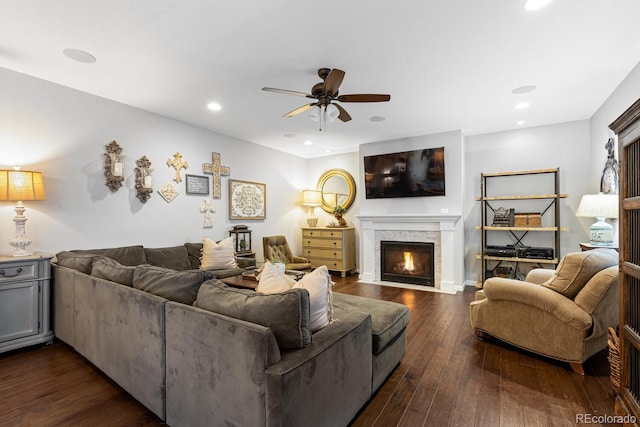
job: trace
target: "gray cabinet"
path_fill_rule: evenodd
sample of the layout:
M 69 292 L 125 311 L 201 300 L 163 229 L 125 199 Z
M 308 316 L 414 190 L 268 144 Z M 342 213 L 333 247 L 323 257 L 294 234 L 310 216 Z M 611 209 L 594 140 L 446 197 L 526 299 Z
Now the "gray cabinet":
M 49 343 L 54 339 L 50 324 L 50 261 L 53 255 L 38 253 L 33 255 L 22 257 L 0 257 L 0 353 L 30 345 L 41 343 Z

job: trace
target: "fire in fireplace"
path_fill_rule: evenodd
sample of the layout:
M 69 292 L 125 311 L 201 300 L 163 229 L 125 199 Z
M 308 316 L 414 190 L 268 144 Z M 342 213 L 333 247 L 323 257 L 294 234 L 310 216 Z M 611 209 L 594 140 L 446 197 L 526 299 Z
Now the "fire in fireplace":
M 381 241 L 380 253 L 381 255 L 381 280 L 429 286 L 434 286 L 434 244 L 426 242 L 413 242 Z

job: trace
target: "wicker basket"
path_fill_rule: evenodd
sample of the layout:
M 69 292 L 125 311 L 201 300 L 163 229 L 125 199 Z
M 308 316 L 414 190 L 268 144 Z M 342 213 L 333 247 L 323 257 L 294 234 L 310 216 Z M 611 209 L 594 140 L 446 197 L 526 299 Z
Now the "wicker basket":
M 610 377 L 613 387 L 617 389 L 620 388 L 621 382 L 621 365 L 619 345 L 618 337 L 615 331 L 612 327 L 608 327 L 608 343 L 609 351 L 608 360 L 610 364 Z

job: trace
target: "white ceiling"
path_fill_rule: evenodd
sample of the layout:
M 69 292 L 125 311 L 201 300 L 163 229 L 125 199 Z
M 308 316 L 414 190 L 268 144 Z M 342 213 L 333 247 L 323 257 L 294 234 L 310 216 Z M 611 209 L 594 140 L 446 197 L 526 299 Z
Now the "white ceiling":
M 357 150 L 359 144 L 462 128 L 466 135 L 514 129 L 518 120 L 526 120 L 525 127 L 589 118 L 640 60 L 640 46 L 637 28 L 640 6 L 639 0 L 555 0 L 547 8 L 530 13 L 522 8 L 524 0 L 370 0 L 366 1 L 244 0 L 122 0 L 97 1 L 77 0 L 0 0 L 0 66 L 229 135 L 304 157 L 315 157 Z M 261 91 L 263 85 L 310 93 L 320 67 L 339 68 L 347 72 L 339 93 L 390 93 L 390 103 L 342 103 L 354 120 L 329 124 L 323 134 L 305 113 L 285 120 L 281 115 L 308 102 L 303 98 Z M 94 64 L 75 63 L 61 53 L 66 48 L 83 49 L 98 58 Z M 527 95 L 512 95 L 514 87 L 534 84 L 538 89 Z M 211 100 L 222 104 L 222 111 L 212 112 L 205 108 Z M 526 110 L 516 110 L 513 105 L 525 99 L 532 105 Z M 371 116 L 384 116 L 386 121 L 370 122 Z

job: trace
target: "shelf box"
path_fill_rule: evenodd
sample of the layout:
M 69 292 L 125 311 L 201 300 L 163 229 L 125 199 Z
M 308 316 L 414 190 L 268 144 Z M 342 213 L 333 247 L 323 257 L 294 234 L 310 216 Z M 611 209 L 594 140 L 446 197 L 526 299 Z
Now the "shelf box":
M 514 218 L 514 225 L 517 227 L 542 227 L 542 218 L 541 213 L 530 213 L 516 212 Z

